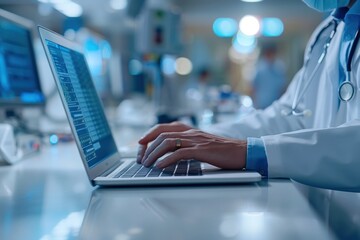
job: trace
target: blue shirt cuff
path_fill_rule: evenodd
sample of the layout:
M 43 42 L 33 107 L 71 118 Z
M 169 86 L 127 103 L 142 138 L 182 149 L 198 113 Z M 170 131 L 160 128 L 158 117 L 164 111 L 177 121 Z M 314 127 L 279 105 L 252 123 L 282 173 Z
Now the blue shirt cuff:
M 268 175 L 268 164 L 263 140 L 259 138 L 247 138 L 247 154 L 246 169 L 249 170 L 258 172 L 263 176 L 267 177 Z

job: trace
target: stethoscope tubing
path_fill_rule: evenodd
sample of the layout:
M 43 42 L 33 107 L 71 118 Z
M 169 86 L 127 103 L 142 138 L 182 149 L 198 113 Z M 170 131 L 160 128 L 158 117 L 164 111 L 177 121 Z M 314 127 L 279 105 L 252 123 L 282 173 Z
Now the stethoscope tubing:
M 311 73 L 304 87 L 301 92 L 300 92 L 302 81 L 303 83 L 305 71 L 308 67 L 309 61 L 310 61 L 310 57 L 306 60 L 304 69 L 301 75 L 301 81 L 298 82 L 295 93 L 294 100 L 292 104 L 291 111 L 293 115 L 301 115 L 301 112 L 298 113 L 296 110 L 301 99 L 303 97 L 311 83 L 313 82 L 314 77 L 321 65 L 321 64 L 325 58 L 328 48 L 329 47 L 332 40 L 335 35 L 337 29 L 337 25 L 338 25 L 336 20 L 333 20 L 328 24 L 320 31 L 315 40 L 314 43 L 311 47 L 309 55 L 310 54 L 311 54 L 315 45 L 318 40 L 320 36 L 326 29 L 332 25 L 332 23 L 334 24 L 334 28 L 330 34 L 328 39 L 324 45 L 324 49 L 322 53 L 319 58 L 315 67 Z M 293 114 L 296 113 L 298 114 Z
M 324 60 L 331 42 L 336 32 L 338 26 L 337 21 L 334 19 L 322 29 L 317 36 L 313 44 L 310 49 L 310 55 L 313 49 L 322 33 L 329 27 L 334 23 L 334 28 L 330 34 L 328 39 L 324 45 L 324 49 L 322 53 L 319 58 L 315 67 L 311 73 L 304 87 L 301 92 L 301 86 L 304 79 L 304 75 L 309 63 L 310 57 L 306 60 L 304 69 L 301 76 L 301 80 L 297 85 L 293 102 L 291 108 L 290 115 L 299 116 L 304 116 L 307 110 L 303 111 L 296 111 L 301 99 L 307 91 L 323 61 Z M 340 100 L 345 101 L 350 101 L 355 94 L 355 87 L 351 80 L 350 74 L 352 61 L 359 41 L 360 35 L 359 30 L 358 30 L 351 46 L 349 56 L 346 65 L 346 72 L 347 72 L 345 81 L 340 84 L 338 91 L 338 95 Z
M 355 51 L 359 41 L 360 34 L 359 33 L 359 29 L 356 33 L 355 37 L 352 44 L 349 55 L 346 67 L 347 72 L 351 72 L 351 66 Z

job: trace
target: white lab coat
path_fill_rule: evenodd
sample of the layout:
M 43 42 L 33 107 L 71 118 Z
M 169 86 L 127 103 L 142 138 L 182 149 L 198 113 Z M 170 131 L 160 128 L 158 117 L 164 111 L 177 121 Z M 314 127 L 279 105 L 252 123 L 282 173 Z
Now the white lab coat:
M 209 131 L 213 133 L 239 139 L 245 139 L 249 137 L 260 137 L 264 141 L 268 164 L 268 173 L 270 178 L 291 178 L 297 181 L 314 186 L 349 191 L 360 191 L 360 66 L 360 55 L 358 46 L 352 62 L 351 80 L 355 84 L 356 92 L 354 98 L 347 102 L 341 102 L 338 108 L 338 99 L 339 51 L 344 23 L 341 22 L 328 50 L 328 53 L 309 88 L 304 95 L 298 110 L 304 107 L 311 110 L 313 114 L 309 117 L 284 116 L 280 113 L 291 106 L 295 93 L 297 83 L 302 80 L 301 75 L 305 70 L 305 76 L 309 75 L 312 70 L 302 68 L 294 77 L 292 82 L 283 96 L 264 111 L 257 111 L 235 123 L 220 124 Z M 332 18 L 328 17 L 315 31 L 309 42 L 305 54 L 305 58 L 309 56 L 316 59 L 310 60 L 309 65 L 315 64 L 319 56 L 309 55 L 310 47 L 318 33 Z M 314 49 L 324 47 L 316 45 Z

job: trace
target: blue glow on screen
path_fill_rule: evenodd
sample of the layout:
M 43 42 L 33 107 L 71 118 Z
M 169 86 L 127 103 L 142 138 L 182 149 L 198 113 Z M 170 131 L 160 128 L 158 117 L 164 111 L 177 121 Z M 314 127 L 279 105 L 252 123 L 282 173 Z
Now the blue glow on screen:
M 0 17 L 0 105 L 7 104 L 35 104 L 44 103 L 45 99 L 41 91 L 40 82 L 36 66 L 35 56 L 33 46 L 30 30 L 4 18 Z
M 282 21 L 278 18 L 263 18 L 262 21 L 262 35 L 268 37 L 276 37 L 281 36 L 284 30 L 284 26 Z
M 22 102 L 27 103 L 40 103 L 44 101 L 44 96 L 39 91 L 38 93 L 34 92 L 30 92 L 28 93 L 21 93 L 20 98 Z
M 231 37 L 235 35 L 237 31 L 238 27 L 237 23 L 234 19 L 230 18 L 218 18 L 214 21 L 213 26 L 213 30 L 216 36 L 221 37 Z

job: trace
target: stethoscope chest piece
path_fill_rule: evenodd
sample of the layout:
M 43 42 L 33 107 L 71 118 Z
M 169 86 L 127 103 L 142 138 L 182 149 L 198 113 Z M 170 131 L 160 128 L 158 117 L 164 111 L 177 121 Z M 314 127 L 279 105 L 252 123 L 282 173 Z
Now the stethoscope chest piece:
M 353 97 L 355 93 L 355 87 L 353 83 L 352 84 L 350 75 L 351 71 L 351 65 L 357 45 L 358 44 L 360 35 L 358 30 L 355 35 L 355 37 L 353 41 L 351 46 L 349 56 L 346 65 L 347 78 L 344 82 L 340 84 L 338 91 L 339 98 L 343 101 L 346 101 L 344 102 L 350 101 Z
M 350 101 L 353 97 L 355 93 L 355 88 L 351 81 L 344 81 L 339 87 L 339 98 L 343 101 Z

